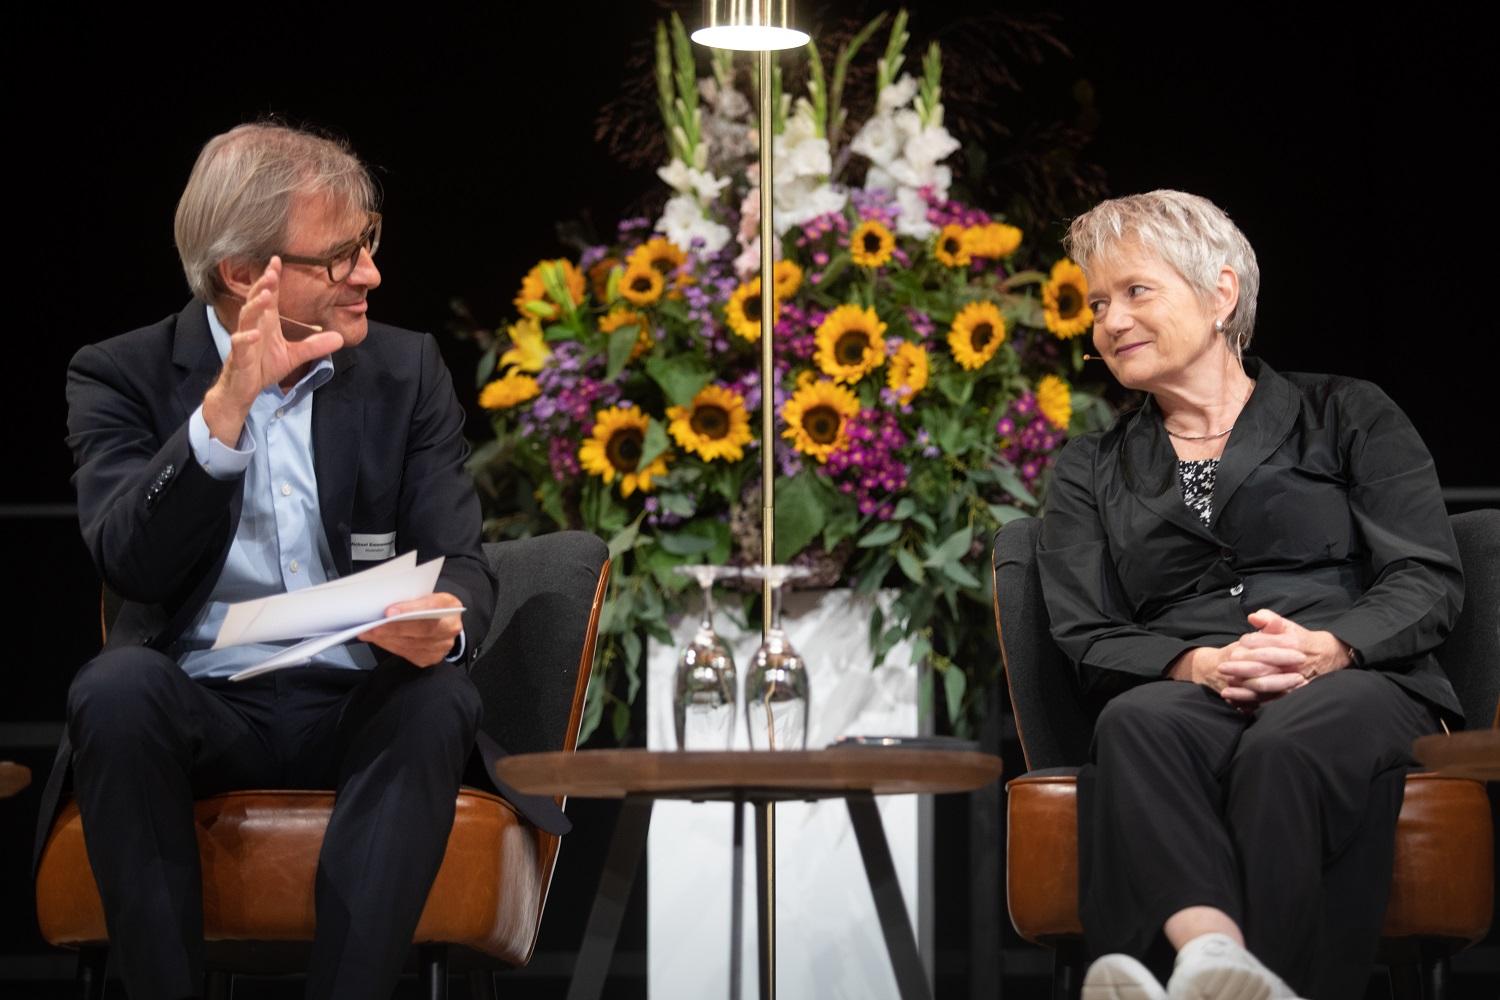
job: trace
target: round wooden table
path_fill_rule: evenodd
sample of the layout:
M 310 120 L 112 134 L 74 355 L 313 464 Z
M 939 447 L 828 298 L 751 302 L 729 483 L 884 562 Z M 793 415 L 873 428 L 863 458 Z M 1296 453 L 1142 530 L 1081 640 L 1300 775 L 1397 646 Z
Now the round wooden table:
M 497 762 L 496 775 L 519 791 L 534 794 L 624 799 L 568 993 L 569 1000 L 600 997 L 624 910 L 646 842 L 652 805 L 658 799 L 749 803 L 756 809 L 760 994 L 765 999 L 775 996 L 774 865 L 774 803 L 839 798 L 846 802 L 902 998 L 932 997 L 873 796 L 893 794 L 942 794 L 974 791 L 1001 777 L 1001 758 L 973 751 L 872 746 L 805 751 L 759 752 L 701 752 L 609 750 L 516 755 Z M 737 956 L 732 950 L 730 986 L 732 998 L 738 991 Z M 741 824 L 735 821 L 736 857 Z
M 1443 775 L 1471 778 L 1482 781 L 1500 781 L 1500 729 L 1481 729 L 1477 730 L 1434 734 L 1418 738 L 1413 745 L 1413 753 L 1422 764 Z

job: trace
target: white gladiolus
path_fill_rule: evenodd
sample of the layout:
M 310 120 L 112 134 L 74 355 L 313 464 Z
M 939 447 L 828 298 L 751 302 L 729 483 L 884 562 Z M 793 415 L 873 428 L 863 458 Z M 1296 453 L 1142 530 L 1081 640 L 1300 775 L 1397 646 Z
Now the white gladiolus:
M 654 228 L 682 248 L 689 248 L 695 239 L 701 239 L 703 251 L 711 255 L 721 249 L 733 236 L 729 228 L 707 217 L 695 196 L 689 192 L 674 196 L 667 202 L 662 216 L 656 223 Z
M 960 149 L 960 143 L 940 124 L 923 128 L 907 140 L 903 148 L 903 158 L 914 165 L 933 165 Z
M 920 239 L 930 238 L 937 230 L 935 226 L 927 220 L 928 203 L 915 188 L 901 187 L 895 191 L 900 210 L 896 223 L 897 233 Z
M 888 85 L 881 90 L 878 99 L 877 116 L 891 112 L 908 104 L 916 96 L 918 89 L 918 82 L 909 74 L 902 74 L 898 80 Z
M 850 148 L 853 152 L 865 157 L 878 166 L 885 166 L 902 153 L 905 137 L 898 132 L 893 118 L 888 115 L 875 115 L 865 122 L 850 144 Z
M 668 165 L 658 168 L 657 173 L 659 178 L 674 190 L 680 193 L 688 193 L 693 189 L 689 176 L 691 169 L 681 159 L 674 157 Z
M 777 177 L 774 190 L 775 209 L 773 227 L 778 235 L 783 234 L 790 228 L 804 223 L 820 215 L 843 210 L 847 200 L 847 192 L 835 188 L 823 177 L 800 177 L 784 183 Z

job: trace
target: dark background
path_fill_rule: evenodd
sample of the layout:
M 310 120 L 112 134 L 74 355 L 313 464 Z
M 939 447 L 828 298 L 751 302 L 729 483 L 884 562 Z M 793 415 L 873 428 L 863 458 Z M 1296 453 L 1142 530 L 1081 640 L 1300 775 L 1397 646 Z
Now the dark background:
M 587 215 L 608 235 L 616 218 L 662 188 L 649 169 L 622 167 L 592 139 L 596 112 L 618 92 L 663 6 L 647 0 L 509 5 L 485 14 L 409 4 L 391 18 L 369 6 L 237 7 L 232 15 L 196 8 L 176 24 L 142 23 L 140 11 L 87 15 L 80 7 L 14 14 L 2 44 L 8 137 L 5 343 L 10 369 L 0 536 L 10 563 L 14 643 L 0 679 L 0 757 L 28 762 L 42 780 L 71 672 L 97 648 L 96 585 L 71 516 L 70 458 L 64 446 L 64 366 L 77 347 L 179 310 L 188 297 L 171 240 L 171 213 L 198 149 L 209 136 L 268 112 L 338 130 L 377 168 L 385 193 L 384 283 L 371 302 L 376 318 L 417 329 L 442 330 L 457 295 L 489 326 L 506 321 L 519 279 L 538 258 L 562 252 L 553 224 Z M 1023 90 L 1006 101 L 1013 132 L 1051 116 L 1069 116 L 1072 85 L 1086 79 L 1095 91 L 1097 130 L 1085 153 L 1116 195 L 1169 186 L 1206 195 L 1231 213 L 1255 245 L 1263 271 L 1257 351 L 1280 370 L 1333 371 L 1375 380 L 1408 412 L 1431 448 L 1454 508 L 1500 503 L 1484 402 L 1491 375 L 1493 167 L 1477 150 L 1492 128 L 1493 48 L 1461 9 L 1360 6 L 1357 19 L 1305 4 L 1168 7 L 1067 2 L 1006 6 L 1007 14 L 1047 13 L 1069 51 L 1022 70 Z M 57 968 L 34 937 L 25 867 L 37 788 L 1 805 L 0 980 Z M 978 2 L 914 3 L 909 68 L 934 33 L 972 60 L 1011 58 L 975 45 L 960 21 L 995 9 Z M 801 4 L 808 26 L 877 9 L 872 3 Z M 445 341 L 461 393 L 472 395 L 472 346 Z

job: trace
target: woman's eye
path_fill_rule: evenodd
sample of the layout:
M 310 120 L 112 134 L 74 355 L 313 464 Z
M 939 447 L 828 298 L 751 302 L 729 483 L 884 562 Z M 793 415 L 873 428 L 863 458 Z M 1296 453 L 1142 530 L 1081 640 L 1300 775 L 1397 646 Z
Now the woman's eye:
M 1131 297 L 1137 297 L 1147 291 L 1146 286 L 1137 284 L 1135 285 L 1129 286 L 1128 293 Z
M 1097 315 L 1101 313 L 1105 307 L 1105 302 L 1101 299 L 1095 299 L 1097 300 L 1092 300 L 1087 303 L 1089 309 Z

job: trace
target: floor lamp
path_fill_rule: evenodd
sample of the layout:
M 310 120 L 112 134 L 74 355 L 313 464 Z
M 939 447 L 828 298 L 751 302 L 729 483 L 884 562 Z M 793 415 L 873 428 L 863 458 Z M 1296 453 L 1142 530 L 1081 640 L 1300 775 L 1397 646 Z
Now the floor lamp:
M 705 0 L 704 26 L 692 33 L 692 40 L 708 47 L 758 53 L 759 72 L 758 121 L 760 183 L 761 367 L 762 452 L 762 489 L 763 641 L 771 629 L 772 608 L 770 568 L 774 565 L 774 530 L 775 430 L 773 332 L 775 318 L 773 165 L 772 52 L 806 45 L 810 35 L 793 27 L 791 0 Z M 775 806 L 773 802 L 766 807 L 763 862 L 767 900 L 763 900 L 767 926 L 761 929 L 768 943 L 768 959 L 762 963 L 760 989 L 761 997 L 775 997 Z M 737 992 L 737 982 L 730 989 Z

